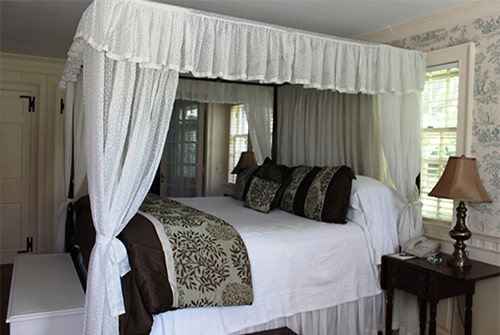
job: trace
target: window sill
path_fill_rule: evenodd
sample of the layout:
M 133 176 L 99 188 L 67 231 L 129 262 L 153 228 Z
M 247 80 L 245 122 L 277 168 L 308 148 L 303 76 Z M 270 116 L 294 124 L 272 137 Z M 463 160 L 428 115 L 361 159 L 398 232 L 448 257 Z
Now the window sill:
M 466 251 L 468 251 L 471 259 L 480 261 L 491 264 L 498 264 L 498 260 L 500 256 L 500 237 L 491 236 L 479 233 L 473 232 L 470 240 L 466 241 L 467 247 Z M 452 253 L 454 249 L 453 245 L 454 241 L 449 235 L 451 228 L 440 224 L 428 222 L 424 222 L 424 235 L 427 237 L 441 242 L 441 251 L 448 253 Z

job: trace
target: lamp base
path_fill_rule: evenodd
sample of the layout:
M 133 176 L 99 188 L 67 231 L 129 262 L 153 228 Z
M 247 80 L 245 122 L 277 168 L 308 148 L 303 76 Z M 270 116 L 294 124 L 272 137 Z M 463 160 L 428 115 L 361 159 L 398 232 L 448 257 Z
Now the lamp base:
M 463 201 L 460 201 L 458 206 L 456 209 L 457 214 L 456 215 L 457 220 L 456 224 L 453 228 L 449 233 L 450 237 L 457 241 L 454 245 L 454 251 L 452 255 L 448 258 L 447 262 L 448 266 L 460 268 L 471 267 L 471 262 L 468 257 L 468 253 L 465 251 L 466 245 L 464 241 L 470 238 L 472 234 L 465 225 L 465 221 L 467 209 Z
M 466 254 L 458 255 L 457 256 L 455 251 L 447 260 L 447 262 L 448 266 L 452 267 L 461 268 L 471 267 L 473 265 L 472 264 L 469 258 Z

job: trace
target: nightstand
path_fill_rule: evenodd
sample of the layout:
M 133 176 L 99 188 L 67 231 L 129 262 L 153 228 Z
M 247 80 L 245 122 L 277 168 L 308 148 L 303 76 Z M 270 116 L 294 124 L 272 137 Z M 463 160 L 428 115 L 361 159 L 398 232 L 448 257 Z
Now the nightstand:
M 465 310 L 465 335 L 471 335 L 472 323 L 472 310 L 475 282 L 500 275 L 500 267 L 472 260 L 472 266 L 468 268 L 453 268 L 447 265 L 446 261 L 449 255 L 439 253 L 443 261 L 439 264 L 429 264 L 426 259 L 417 258 L 405 260 L 389 255 L 382 256 L 381 287 L 387 291 L 386 310 L 386 334 L 391 334 L 393 299 L 393 292 L 395 288 L 417 296 L 420 308 L 420 335 L 425 334 L 427 307 L 427 301 L 430 305 L 429 335 L 436 335 L 436 308 L 439 300 L 464 294 L 466 303 Z

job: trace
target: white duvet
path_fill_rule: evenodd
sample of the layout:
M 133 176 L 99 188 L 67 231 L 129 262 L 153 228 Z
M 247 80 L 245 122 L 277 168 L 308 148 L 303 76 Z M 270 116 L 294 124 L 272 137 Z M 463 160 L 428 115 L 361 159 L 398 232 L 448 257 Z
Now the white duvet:
M 384 192 L 385 187 L 378 182 L 359 177 L 354 183 L 348 224 L 323 223 L 307 219 L 275 209 L 266 214 L 244 207 L 242 202 L 226 197 L 184 198 L 176 200 L 217 216 L 232 224 L 241 235 L 248 249 L 251 265 L 254 295 L 254 303 L 248 306 L 192 308 L 173 311 L 155 315 L 151 335 L 215 335 L 230 334 L 286 316 L 330 307 L 381 293 L 376 267 L 382 254 L 394 252 L 397 247 L 397 227 L 398 203 L 391 193 L 379 194 L 372 197 L 373 192 Z M 368 193 L 358 192 L 360 185 L 372 188 L 382 188 Z M 360 209 L 360 202 L 366 206 Z

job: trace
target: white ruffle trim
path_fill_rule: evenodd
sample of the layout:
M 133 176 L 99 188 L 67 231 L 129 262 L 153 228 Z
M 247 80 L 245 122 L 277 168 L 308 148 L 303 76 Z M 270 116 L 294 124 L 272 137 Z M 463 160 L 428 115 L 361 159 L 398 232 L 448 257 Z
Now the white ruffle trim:
M 340 92 L 376 94 L 390 93 L 403 94 L 423 90 L 425 75 L 425 54 L 421 52 L 327 36 L 290 29 L 157 3 L 138 0 L 96 0 L 91 4 L 82 17 L 73 43 L 68 54 L 69 58 L 61 82 L 74 81 L 83 63 L 83 49 L 89 46 L 99 51 L 105 52 L 107 57 L 117 60 L 124 60 L 139 63 L 142 67 L 165 68 L 184 73 L 190 73 L 197 77 L 222 78 L 230 80 L 248 80 L 266 83 L 279 83 L 290 82 L 312 88 L 336 90 Z

